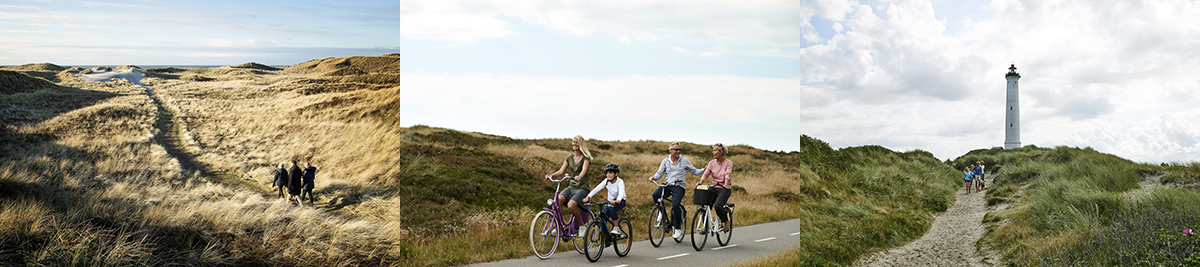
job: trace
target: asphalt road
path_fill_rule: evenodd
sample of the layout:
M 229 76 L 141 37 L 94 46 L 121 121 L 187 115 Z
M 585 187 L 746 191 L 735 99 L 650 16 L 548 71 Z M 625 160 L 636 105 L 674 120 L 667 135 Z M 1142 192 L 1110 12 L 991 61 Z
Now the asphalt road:
M 635 266 L 714 266 L 749 260 L 785 250 L 796 245 L 799 240 L 800 219 L 792 220 L 734 228 L 732 241 L 726 247 L 721 247 L 712 235 L 702 251 L 693 250 L 689 235 L 684 235 L 683 242 L 675 243 L 668 234 L 661 246 L 655 249 L 647 240 L 633 243 L 627 257 L 618 257 L 612 248 L 606 248 L 600 260 L 594 263 L 588 262 L 584 255 L 577 252 L 570 243 L 560 243 L 559 248 L 552 256 L 543 260 L 533 256 L 523 258 L 476 264 L 470 266 L 491 267 L 518 267 L 551 266 L 555 267 L 579 265 L 624 267 Z M 631 222 L 635 229 L 634 235 L 645 237 L 646 230 L 645 222 Z

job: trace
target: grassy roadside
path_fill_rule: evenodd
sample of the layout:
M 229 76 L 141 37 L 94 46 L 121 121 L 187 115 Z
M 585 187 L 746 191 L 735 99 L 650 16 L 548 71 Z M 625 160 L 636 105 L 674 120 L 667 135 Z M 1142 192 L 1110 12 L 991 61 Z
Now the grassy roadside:
M 1186 229 L 1200 229 L 1200 195 L 1193 190 L 1174 188 L 1169 185 L 1188 186 L 1195 184 L 1196 163 L 1153 165 L 1137 163 L 1087 148 L 1080 149 L 1067 147 L 1045 148 L 1028 146 L 1011 150 L 974 150 L 952 162 L 956 168 L 980 160 L 998 173 L 993 189 L 986 192 L 989 205 L 1011 204 L 1010 209 L 988 214 L 984 221 L 994 223 L 979 244 L 999 250 L 1008 265 L 1029 266 L 1033 265 L 1162 266 L 1193 266 L 1200 263 L 1200 239 L 1182 232 Z M 1161 187 L 1152 183 L 1139 185 L 1143 178 L 1159 177 L 1169 187 Z

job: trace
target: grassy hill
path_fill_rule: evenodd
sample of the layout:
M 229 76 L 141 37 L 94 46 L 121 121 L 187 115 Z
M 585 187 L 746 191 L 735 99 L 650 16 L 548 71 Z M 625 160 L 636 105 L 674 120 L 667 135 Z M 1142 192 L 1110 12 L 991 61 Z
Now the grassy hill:
M 570 149 L 570 138 L 527 140 L 424 126 L 399 127 L 399 71 L 397 54 L 379 56 L 320 59 L 279 69 L 252 63 L 208 69 L 174 68 L 148 69 L 142 83 L 155 89 L 155 97 L 148 96 L 142 88 L 126 82 L 83 83 L 74 74 L 88 70 L 41 64 L 0 69 L 5 88 L 0 93 L 0 231 L 0 261 L 5 265 L 134 265 L 138 264 L 375 266 L 380 265 L 451 265 L 528 256 L 527 223 L 554 188 L 538 178 L 556 169 Z M 933 214 L 946 210 L 957 187 L 955 170 L 923 151 L 897 152 L 876 146 L 833 149 L 820 140 L 805 137 L 805 151 L 783 152 L 761 150 L 743 145 L 729 146 L 729 156 L 735 163 L 734 176 L 739 225 L 803 217 L 805 242 L 791 264 L 847 265 L 863 254 L 916 239 L 928 228 Z M 636 181 L 652 175 L 669 142 L 588 140 L 595 158 L 590 174 L 609 162 L 620 163 L 629 184 L 630 203 L 623 215 L 644 223 L 653 185 Z M 267 185 L 277 164 L 293 159 L 317 165 L 316 206 L 299 207 L 273 197 Z M 684 143 L 685 154 L 699 165 L 711 159 L 709 144 Z
M 991 173 L 997 174 L 993 187 L 985 193 L 989 204 L 1009 208 L 988 214 L 984 221 L 992 224 L 980 244 L 1000 251 L 1010 265 L 1101 266 L 1193 266 L 1200 262 L 1200 239 L 1182 232 L 1186 229 L 1200 230 L 1200 195 L 1194 190 L 1200 179 L 1200 164 L 1141 164 L 1086 148 L 1082 149 L 1065 147 L 1045 148 L 1027 146 L 1011 150 L 974 150 L 952 161 L 951 165 L 961 169 L 972 162 L 984 161 Z

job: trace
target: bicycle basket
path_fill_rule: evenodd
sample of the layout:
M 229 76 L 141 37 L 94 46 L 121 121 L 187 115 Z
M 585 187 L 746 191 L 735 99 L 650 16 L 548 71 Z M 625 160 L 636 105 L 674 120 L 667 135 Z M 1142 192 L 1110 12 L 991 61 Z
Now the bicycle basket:
M 716 197 L 716 193 L 707 189 L 695 189 L 693 196 L 693 203 L 697 205 L 712 205 L 715 201 Z

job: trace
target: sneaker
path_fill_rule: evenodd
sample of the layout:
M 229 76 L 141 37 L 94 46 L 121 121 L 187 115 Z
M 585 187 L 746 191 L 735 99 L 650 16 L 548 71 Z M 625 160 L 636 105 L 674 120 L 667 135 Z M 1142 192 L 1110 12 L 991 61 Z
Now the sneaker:
M 579 226 L 577 234 L 578 237 L 585 237 L 586 235 L 586 226 Z
M 674 240 L 675 239 L 679 239 L 682 238 L 682 231 L 678 229 L 675 229 L 672 236 Z
M 612 231 L 609 232 L 612 234 L 617 235 L 621 233 L 619 227 L 613 227 Z

